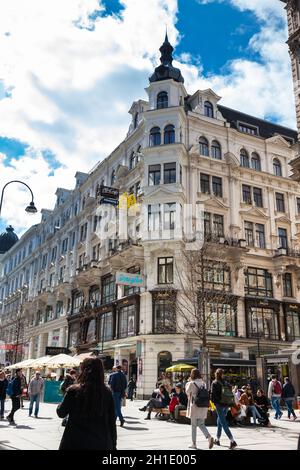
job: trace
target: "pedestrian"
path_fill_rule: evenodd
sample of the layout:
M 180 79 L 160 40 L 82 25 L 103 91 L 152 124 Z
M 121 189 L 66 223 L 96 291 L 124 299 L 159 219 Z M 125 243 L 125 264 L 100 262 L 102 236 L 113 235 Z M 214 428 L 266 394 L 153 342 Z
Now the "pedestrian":
M 134 394 L 136 389 L 136 380 L 132 377 L 131 377 L 128 383 L 128 399 L 132 401 L 133 401 Z
M 15 421 L 14 420 L 14 415 L 17 410 L 20 409 L 20 398 L 22 393 L 21 388 L 21 379 L 22 369 L 16 369 L 16 374 L 12 381 L 8 384 L 7 391 L 7 393 L 10 388 L 9 395 L 10 396 L 12 403 L 12 407 L 11 411 L 7 417 L 7 421 L 8 420 L 10 425 L 16 425 Z
M 282 398 L 283 398 L 287 407 L 288 415 L 288 419 L 290 419 L 292 415 L 293 417 L 294 422 L 297 418 L 293 407 L 293 403 L 296 395 L 294 386 L 293 385 L 288 377 L 285 377 L 284 382 L 282 394 Z
M 230 440 L 230 449 L 234 449 L 237 445 L 231 432 L 228 426 L 226 419 L 227 412 L 229 407 L 235 405 L 234 395 L 232 393 L 230 385 L 223 379 L 224 371 L 223 369 L 217 369 L 215 373 L 215 380 L 212 382 L 211 399 L 214 404 L 216 408 L 217 416 L 217 437 L 214 442 L 216 445 L 220 445 L 220 440 L 223 428 L 226 434 Z
M 83 360 L 77 383 L 68 388 L 62 402 L 57 408 L 57 415 L 61 418 L 69 417 L 60 443 L 59 450 L 116 450 L 116 441 L 117 437 L 116 433 L 115 412 L 112 393 L 105 384 L 104 379 L 104 371 L 101 359 L 97 357 L 90 357 Z
M 272 427 L 271 426 L 271 424 L 269 420 L 269 416 L 268 412 L 270 405 L 270 403 L 263 390 L 259 387 L 257 390 L 257 394 L 254 398 L 254 402 L 256 406 L 259 410 L 261 417 L 260 423 L 264 426 Z
M 186 392 L 188 400 L 187 408 L 187 412 L 186 416 L 191 419 L 192 443 L 188 448 L 197 449 L 196 439 L 197 433 L 197 426 L 201 430 L 208 442 L 209 449 L 213 448 L 214 442 L 213 438 L 207 429 L 205 425 L 205 419 L 207 418 L 208 406 L 202 407 L 197 406 L 195 402 L 197 395 L 199 390 L 204 389 L 206 390 L 206 385 L 202 378 L 199 370 L 195 368 L 191 370 L 190 379 L 186 385 Z
M 156 398 L 151 398 L 147 404 L 143 407 L 138 409 L 141 411 L 146 411 L 148 407 L 148 414 L 146 418 L 144 419 L 149 420 L 151 419 L 151 413 L 153 409 L 165 408 L 169 406 L 170 401 L 170 397 L 168 392 L 165 386 L 164 385 L 160 385 L 158 391 L 157 395 L 156 393 Z
M 121 427 L 124 425 L 125 421 L 122 414 L 121 409 L 121 404 L 122 398 L 124 398 L 126 394 L 127 382 L 126 375 L 122 372 L 122 368 L 120 365 L 115 368 L 118 370 L 111 375 L 110 380 L 110 386 L 115 406 L 115 416 L 119 418 Z
M 24 408 L 23 399 L 23 394 L 27 394 L 25 393 L 29 390 L 27 390 L 27 383 L 26 378 L 23 372 L 22 371 L 21 380 L 21 389 L 22 393 L 20 398 L 21 408 Z
M 272 406 L 275 411 L 275 419 L 281 419 L 281 418 L 283 414 L 280 407 L 280 403 L 282 392 L 282 387 L 281 383 L 277 380 L 277 377 L 273 374 L 271 377 L 271 381 L 269 382 L 268 393 L 268 397 L 271 402 Z
M 38 418 L 39 406 L 41 396 L 44 390 L 44 381 L 42 377 L 41 376 L 40 371 L 36 371 L 34 376 L 30 381 L 28 389 L 29 399 L 30 397 L 29 412 L 29 417 L 31 417 L 33 410 L 33 406 L 35 402 L 35 409 L 34 414 L 35 418 Z
M 112 375 L 116 372 L 117 372 L 117 367 L 115 366 L 112 367 L 112 372 L 109 374 L 108 379 L 108 384 L 110 387 Z
M 72 369 L 66 374 L 65 378 L 60 387 L 61 392 L 64 394 L 66 393 L 68 387 L 76 383 L 76 371 L 73 369 Z
M 0 370 L 0 419 L 4 419 L 5 404 L 6 396 L 6 392 L 8 384 L 8 381 L 3 370 Z

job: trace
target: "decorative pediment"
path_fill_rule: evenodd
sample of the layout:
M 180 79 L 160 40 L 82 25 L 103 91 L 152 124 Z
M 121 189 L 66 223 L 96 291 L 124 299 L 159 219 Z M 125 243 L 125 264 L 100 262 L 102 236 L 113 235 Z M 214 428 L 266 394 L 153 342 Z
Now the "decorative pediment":
M 284 147 L 290 147 L 290 143 L 280 135 L 276 135 L 270 138 L 266 139 L 266 142 L 271 143 L 275 143 L 273 144 L 278 145 Z
M 178 196 L 178 187 L 175 183 L 174 185 L 170 185 L 169 187 L 166 187 L 166 185 L 159 185 L 151 187 L 149 187 L 145 189 L 144 200 L 145 200 L 151 197 L 151 198 L 160 197 L 158 198 L 166 197 L 170 197 L 170 196 L 174 197 L 175 195 Z
M 275 221 L 277 222 L 289 224 L 290 226 L 291 222 L 290 219 L 288 217 L 284 216 L 279 216 L 281 217 L 275 217 Z
M 227 152 L 224 156 L 225 162 L 234 168 L 240 167 L 240 162 L 238 158 L 231 152 Z
M 228 210 L 227 209 L 230 207 L 224 203 L 224 202 L 212 195 L 205 200 L 198 201 L 197 203 L 203 203 L 205 206 L 205 208 L 216 208 L 220 209 L 220 208 Z
M 262 210 L 256 207 L 251 207 L 250 209 L 246 210 L 241 210 L 240 213 L 245 218 L 250 216 L 255 218 L 259 217 L 266 220 L 267 219 L 269 218 Z

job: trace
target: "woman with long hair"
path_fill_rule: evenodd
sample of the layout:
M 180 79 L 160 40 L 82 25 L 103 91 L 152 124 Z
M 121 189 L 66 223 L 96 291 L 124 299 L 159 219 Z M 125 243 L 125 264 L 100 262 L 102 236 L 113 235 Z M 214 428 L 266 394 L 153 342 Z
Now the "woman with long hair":
M 60 445 L 59 450 L 116 450 L 116 425 L 114 404 L 111 391 L 106 386 L 104 382 L 104 373 L 102 361 L 99 357 L 85 359 L 82 364 L 81 372 L 78 378 L 78 383 L 70 386 L 67 390 L 62 402 L 57 408 L 57 413 L 60 418 L 64 418 L 68 415 L 68 419 Z

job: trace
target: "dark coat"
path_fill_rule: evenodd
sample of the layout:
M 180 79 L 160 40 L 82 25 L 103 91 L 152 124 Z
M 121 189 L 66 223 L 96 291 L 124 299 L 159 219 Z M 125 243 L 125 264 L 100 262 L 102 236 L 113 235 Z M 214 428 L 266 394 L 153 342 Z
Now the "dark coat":
M 282 398 L 286 398 L 284 399 L 290 398 L 290 399 L 295 397 L 295 390 L 293 385 L 289 382 L 283 385 Z
M 122 371 L 119 371 L 112 374 L 109 379 L 109 383 L 110 387 L 113 392 L 121 393 L 123 397 L 125 395 L 125 391 L 127 387 L 127 381 L 126 377 Z
M 60 445 L 59 450 L 115 450 L 117 437 L 116 430 L 115 410 L 112 395 L 109 389 L 105 388 L 105 393 L 103 399 L 103 415 L 99 417 L 95 416 L 91 418 L 83 415 L 80 411 L 82 403 L 82 397 L 77 390 L 72 389 L 67 391 L 62 402 L 57 408 L 57 415 L 61 418 L 68 416 L 68 419 Z
M 11 397 L 11 398 L 14 397 L 20 396 L 22 393 L 21 382 L 21 378 L 17 376 L 13 379 L 12 384 L 12 389 L 13 393 Z
M 216 404 L 222 406 L 221 404 L 222 394 L 222 388 L 223 382 L 222 382 L 218 380 L 214 380 L 212 383 L 211 388 L 211 400 L 216 406 Z
M 6 397 L 6 391 L 8 384 L 8 380 L 5 378 L 4 380 L 0 380 L 0 400 L 4 400 Z

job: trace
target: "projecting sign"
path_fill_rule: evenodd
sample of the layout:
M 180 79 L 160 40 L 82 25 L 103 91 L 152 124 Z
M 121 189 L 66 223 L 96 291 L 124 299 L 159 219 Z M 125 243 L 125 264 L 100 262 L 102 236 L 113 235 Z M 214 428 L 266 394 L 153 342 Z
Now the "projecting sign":
M 118 199 L 119 197 L 119 190 L 115 188 L 106 186 L 101 186 L 100 189 L 100 195 L 104 197 L 114 199 Z
M 119 202 L 118 199 L 108 198 L 101 198 L 100 202 L 98 203 L 101 204 L 111 204 L 117 206 Z
M 116 284 L 130 286 L 135 287 L 139 287 L 144 286 L 144 278 L 142 275 L 138 274 L 122 272 L 117 272 L 116 275 Z
M 67 348 L 63 347 L 59 347 L 49 346 L 51 347 L 46 347 L 45 355 L 51 355 L 49 356 L 60 354 L 69 354 L 70 352 L 71 351 Z

